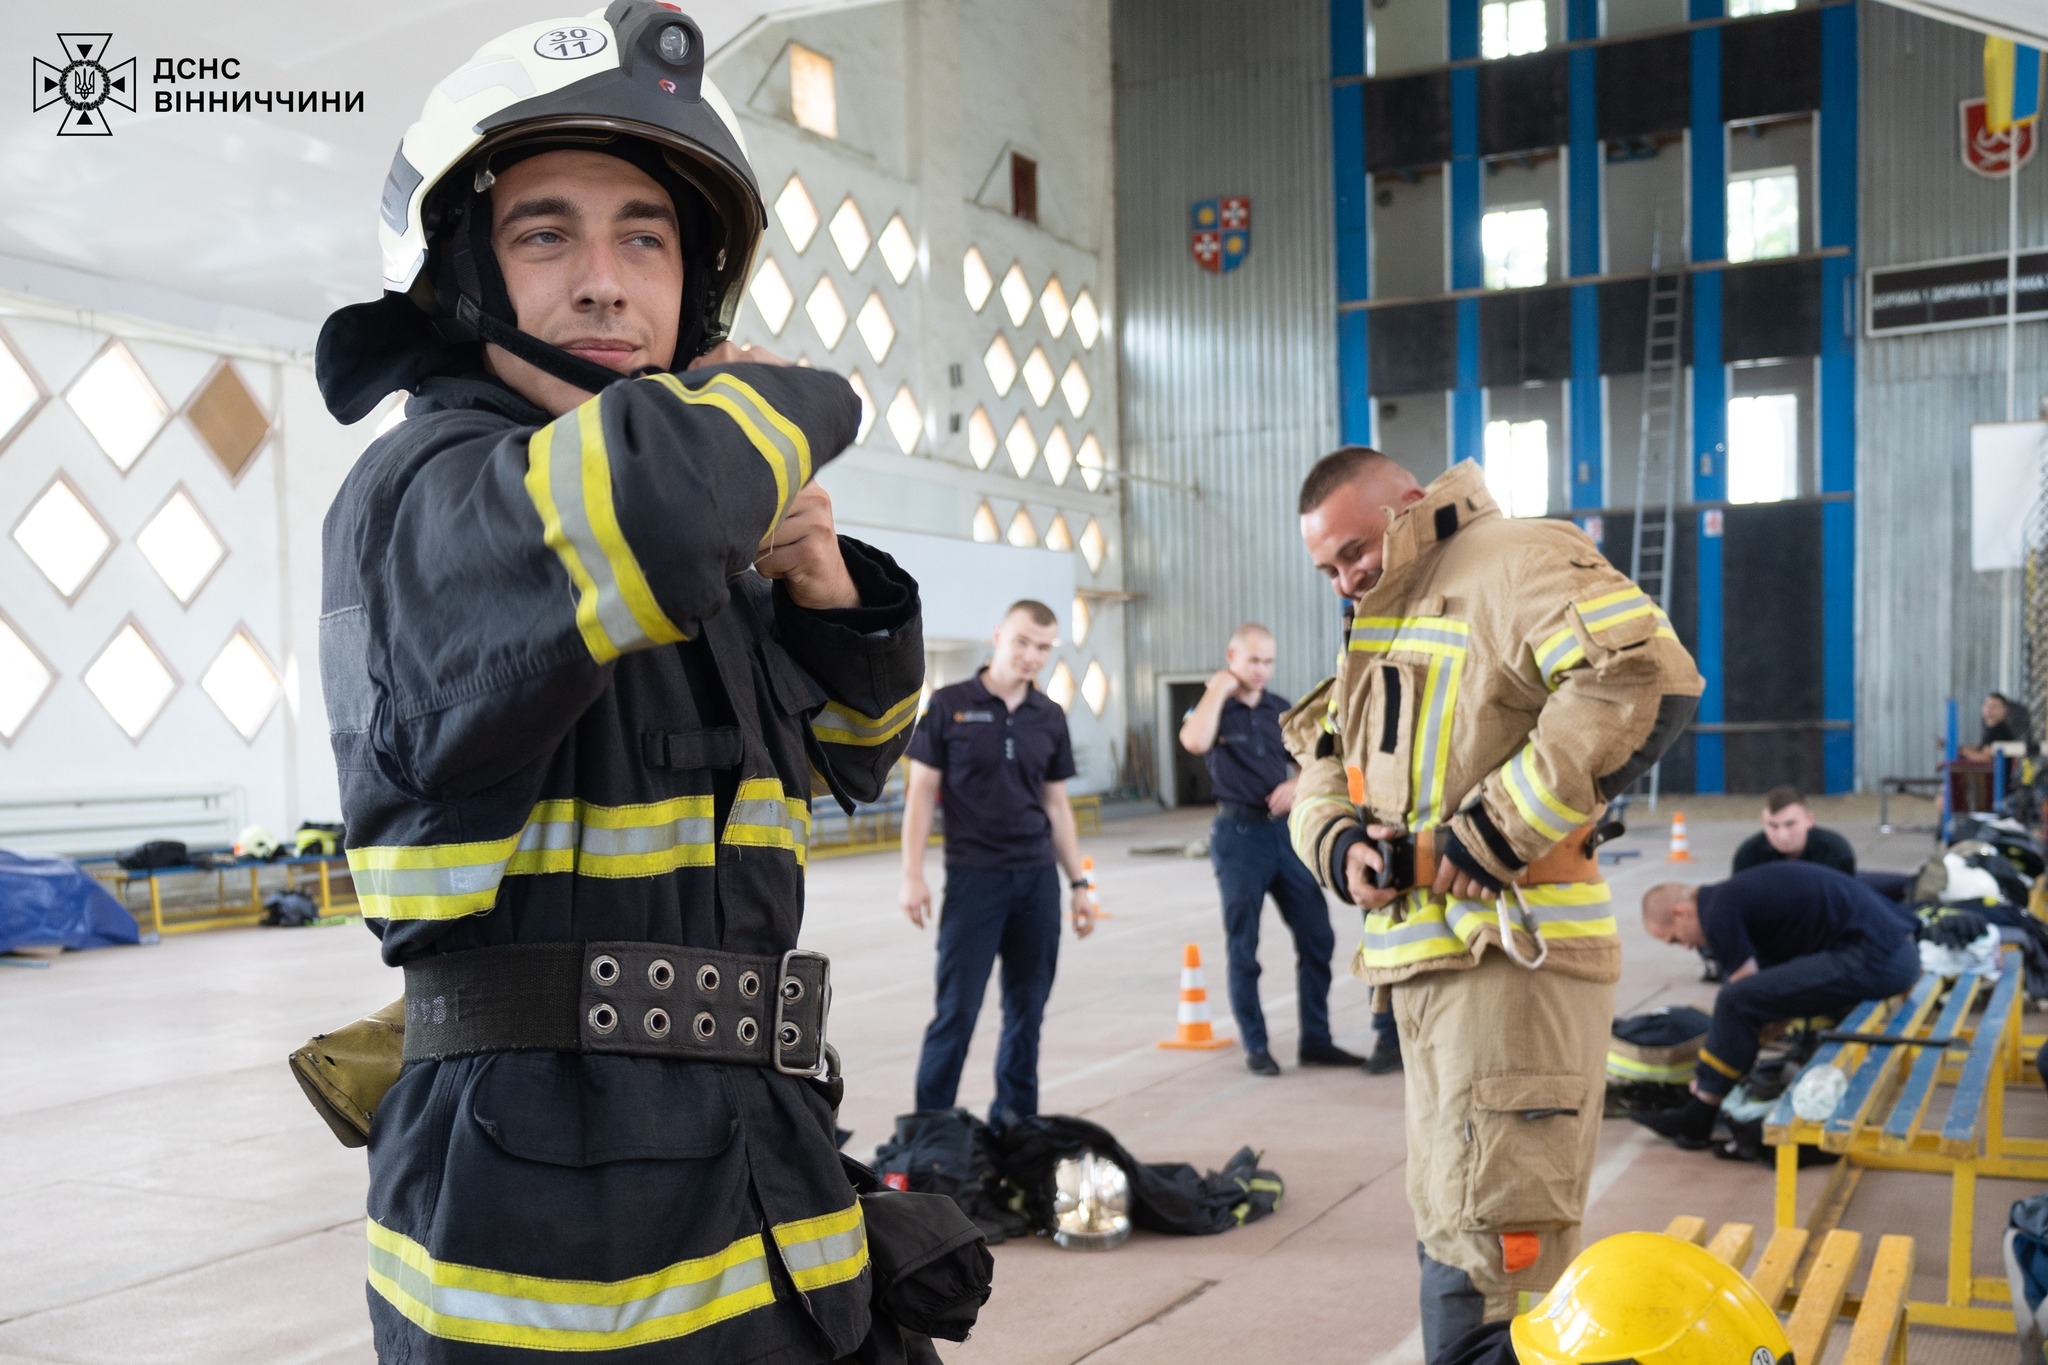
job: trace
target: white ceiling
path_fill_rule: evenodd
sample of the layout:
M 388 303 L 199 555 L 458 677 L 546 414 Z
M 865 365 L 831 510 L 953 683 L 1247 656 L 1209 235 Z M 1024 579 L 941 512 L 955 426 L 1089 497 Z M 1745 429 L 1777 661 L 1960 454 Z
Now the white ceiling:
M 526 23 L 587 13 L 596 0 L 360 0 L 340 5 L 310 5 L 281 0 L 206 0 L 195 4 L 110 0 L 83 8 L 73 0 L 0 0 L 13 74 L 0 74 L 0 255 L 58 266 L 311 322 L 339 305 L 372 297 L 380 286 L 375 225 L 379 193 L 394 149 L 432 87 L 491 36 Z M 137 58 L 138 107 L 133 113 L 111 106 L 111 136 L 56 136 L 61 104 L 32 112 L 26 90 L 31 56 L 63 65 L 57 32 L 108 32 L 111 63 Z M 193 87 L 211 90 L 362 90 L 362 113 L 154 113 L 151 75 L 158 58 L 239 58 L 240 80 Z M 765 19 L 840 7 L 858 0 L 684 0 L 715 54 Z
M 2048 47 L 2048 0 L 1887 0 L 1890 4 L 1934 18 L 2039 47 Z

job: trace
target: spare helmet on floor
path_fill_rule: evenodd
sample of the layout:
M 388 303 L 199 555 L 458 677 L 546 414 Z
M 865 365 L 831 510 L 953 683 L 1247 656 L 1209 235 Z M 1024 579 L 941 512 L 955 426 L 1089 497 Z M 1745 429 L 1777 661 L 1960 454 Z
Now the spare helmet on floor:
M 1741 1274 L 1699 1246 L 1659 1233 L 1635 1232 L 1610 1236 L 1581 1251 L 1553 1287 L 1530 1311 L 1512 1319 L 1510 1333 L 1518 1365 L 1580 1365 L 1584 1362 L 1632 1361 L 1639 1365 L 1793 1365 L 1790 1344 L 1776 1314 Z
M 1090 1149 L 1058 1161 L 1052 1171 L 1053 1238 L 1060 1247 L 1074 1250 L 1107 1251 L 1125 1242 L 1131 1234 L 1131 1187 L 1128 1173 L 1112 1158 Z

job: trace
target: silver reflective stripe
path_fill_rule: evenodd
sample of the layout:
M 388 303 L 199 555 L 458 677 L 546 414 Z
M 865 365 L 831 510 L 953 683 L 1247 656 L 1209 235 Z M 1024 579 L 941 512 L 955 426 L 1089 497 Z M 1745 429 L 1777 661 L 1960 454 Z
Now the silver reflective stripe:
M 1524 767 L 1524 760 L 1530 751 L 1526 748 L 1503 768 L 1506 781 L 1517 798 L 1517 806 L 1524 818 L 1540 832 L 1555 840 L 1564 838 L 1573 828 L 1572 822 L 1561 822 L 1562 818 L 1545 803 L 1535 790 L 1530 777 Z
M 594 455 L 597 460 L 607 459 L 601 434 L 601 412 L 587 404 L 562 416 L 534 438 L 547 440 L 548 481 L 562 535 L 577 556 L 594 589 L 594 612 L 612 647 L 622 654 L 652 644 L 624 600 L 614 566 L 595 534 L 585 497 L 583 424 L 586 420 L 599 431 Z
M 1567 630 L 1561 639 L 1539 660 L 1539 669 L 1546 678 L 1566 664 L 1572 654 L 1579 648 L 1576 636 Z
M 1469 638 L 1465 634 L 1441 629 L 1417 626 L 1405 626 L 1397 629 L 1373 626 L 1357 626 L 1351 635 L 1354 642 L 1387 644 L 1392 649 L 1411 641 L 1441 644 L 1463 649 L 1469 646 Z
M 1412 825 L 1418 829 L 1434 823 L 1439 819 L 1442 794 L 1438 769 L 1439 753 L 1448 743 L 1447 700 L 1455 690 L 1462 664 L 1462 659 L 1440 659 L 1432 662 L 1429 678 L 1431 684 L 1426 717 L 1421 738 L 1423 743 L 1417 755 L 1416 790 L 1416 810 Z
M 732 380 L 730 376 L 721 374 L 712 378 L 704 387 L 715 388 L 732 396 L 748 413 L 755 428 L 783 459 L 793 498 L 796 488 L 804 479 L 805 461 L 802 454 L 788 438 L 758 393 L 749 386 Z
M 784 1261 L 793 1274 L 819 1269 L 858 1255 L 867 1242 L 864 1221 L 843 1232 L 782 1246 Z
M 321 687 L 332 732 L 366 732 L 371 724 L 374 707 L 374 691 L 367 667 L 368 629 L 365 608 L 357 605 L 319 617 L 319 658 Z
M 1368 926 L 1363 935 L 1366 944 L 1375 948 L 1400 946 L 1448 936 L 1450 931 L 1446 920 L 1415 920 L 1411 919 L 1383 930 L 1376 930 Z
M 614 1303 L 568 1303 L 512 1296 L 439 1284 L 392 1252 L 371 1243 L 368 1262 L 372 1273 L 384 1276 L 425 1310 L 438 1316 L 553 1332 L 588 1334 L 593 1340 L 583 1349 L 610 1345 L 594 1339 L 602 1335 L 623 1333 L 648 1322 L 704 1309 L 722 1298 L 767 1283 L 769 1271 L 765 1251 L 726 1267 L 704 1280 L 671 1286 L 641 1297 Z M 601 1292 L 607 1286 L 564 1281 L 564 1285 Z
M 665 853 L 680 847 L 709 845 L 714 837 L 714 820 L 709 817 L 681 816 L 660 824 L 627 828 L 583 827 L 577 845 L 583 853 L 598 856 L 654 854 Z
M 795 817 L 788 804 L 782 799 L 749 799 L 734 802 L 727 828 L 727 842 L 739 842 L 734 833 L 741 828 L 787 831 L 793 846 L 801 849 L 808 845 L 808 823 Z
M 1601 622 L 1622 614 L 1635 611 L 1651 603 L 1647 596 L 1639 592 L 1632 596 L 1589 612 L 1581 611 L 1580 620 L 1590 629 L 1596 629 Z
M 531 822 L 522 833 L 518 845 L 519 852 L 560 851 L 574 849 L 577 845 L 577 838 L 580 826 L 575 819 Z
M 508 859 L 489 863 L 460 867 L 401 869 L 352 868 L 352 877 L 358 893 L 396 898 L 460 896 L 490 892 L 501 882 Z

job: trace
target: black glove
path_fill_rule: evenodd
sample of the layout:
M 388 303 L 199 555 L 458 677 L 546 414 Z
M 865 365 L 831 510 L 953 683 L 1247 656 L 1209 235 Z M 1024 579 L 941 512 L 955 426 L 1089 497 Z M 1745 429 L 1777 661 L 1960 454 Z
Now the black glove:
M 1461 873 L 1479 883 L 1489 894 L 1497 896 L 1503 889 L 1502 884 L 1495 874 L 1489 870 L 1464 846 L 1451 826 L 1445 824 L 1438 829 L 1438 853 L 1442 859 L 1448 861 Z

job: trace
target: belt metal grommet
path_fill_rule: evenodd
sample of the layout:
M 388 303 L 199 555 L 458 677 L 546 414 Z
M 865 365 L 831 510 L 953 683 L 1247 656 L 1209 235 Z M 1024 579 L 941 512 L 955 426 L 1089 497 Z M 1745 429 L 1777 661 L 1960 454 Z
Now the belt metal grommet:
M 671 1019 L 669 1013 L 664 1009 L 657 1007 L 647 1011 L 643 1021 L 644 1028 L 648 1036 L 655 1039 L 665 1038 L 671 1030 Z
M 784 1022 L 778 1032 L 778 1041 L 781 1047 L 785 1049 L 797 1047 L 802 1042 L 802 1029 L 793 1022 Z
M 804 982 L 800 979 L 792 976 L 784 978 L 781 987 L 781 993 L 784 1001 L 794 1003 L 801 1000 L 805 992 Z
M 675 974 L 673 965 L 666 959 L 658 958 L 650 962 L 647 971 L 648 983 L 657 990 L 667 990 L 673 983 Z
M 749 1016 L 740 1020 L 736 1027 L 736 1035 L 741 1045 L 752 1045 L 759 1036 L 759 1030 L 755 1020 Z
M 602 986 L 609 986 L 617 982 L 620 976 L 620 966 L 616 958 L 608 954 L 601 954 L 592 960 L 590 966 L 590 975 L 595 983 Z
M 618 1016 L 616 1010 L 609 1003 L 599 1003 L 591 1008 L 587 1017 L 592 1031 L 600 1035 L 608 1035 L 618 1026 Z
M 693 1020 L 693 1028 L 696 1035 L 700 1040 L 709 1041 L 715 1036 L 717 1026 L 714 1017 L 707 1011 L 698 1013 Z
M 753 999 L 759 994 L 761 986 L 761 979 L 757 972 L 749 970 L 742 973 L 738 979 L 738 988 L 742 998 Z
M 695 978 L 699 991 L 708 995 L 716 992 L 721 980 L 720 973 L 715 965 L 705 964 L 699 968 Z

